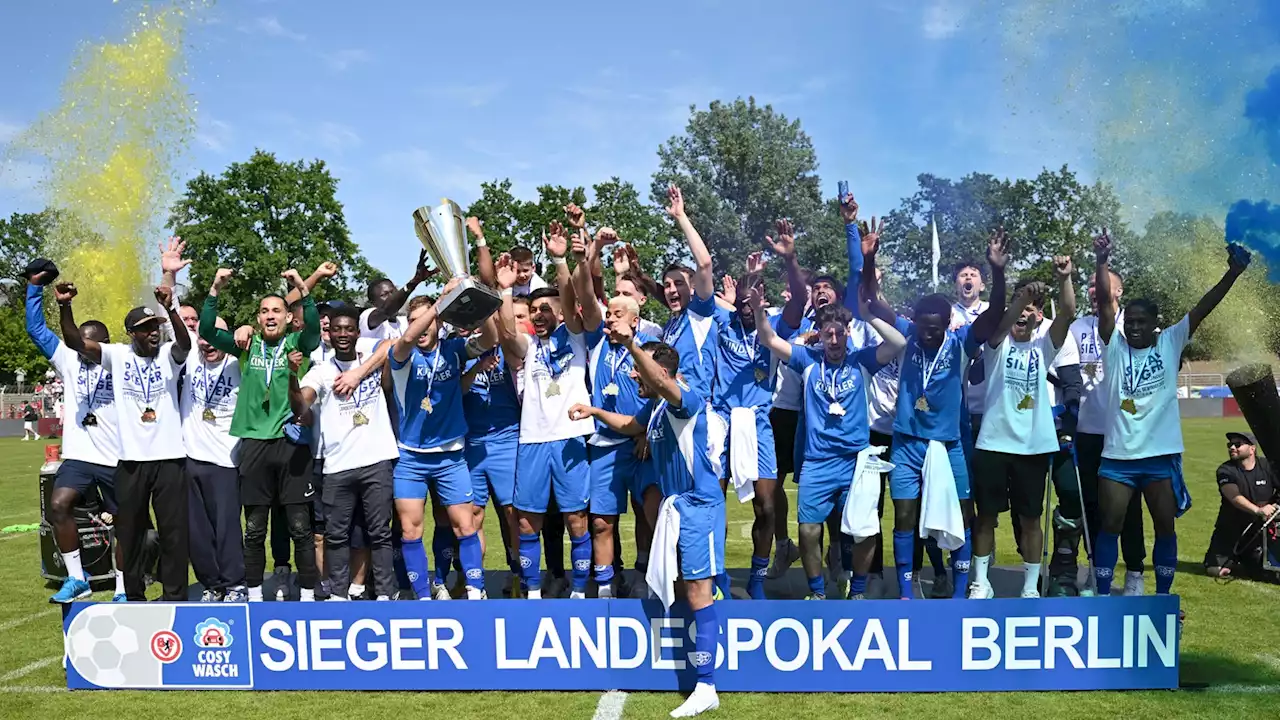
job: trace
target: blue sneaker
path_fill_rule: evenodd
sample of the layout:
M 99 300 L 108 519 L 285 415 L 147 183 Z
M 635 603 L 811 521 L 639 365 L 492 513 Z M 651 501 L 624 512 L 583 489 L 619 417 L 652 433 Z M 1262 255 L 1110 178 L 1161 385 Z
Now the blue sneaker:
M 113 595 L 112 602 L 115 603 L 121 603 L 128 602 L 127 594 L 123 593 L 118 593 Z
M 68 577 L 63 583 L 58 592 L 51 596 L 49 602 L 53 604 L 66 604 L 78 600 L 90 597 L 92 592 L 89 583 L 79 578 Z

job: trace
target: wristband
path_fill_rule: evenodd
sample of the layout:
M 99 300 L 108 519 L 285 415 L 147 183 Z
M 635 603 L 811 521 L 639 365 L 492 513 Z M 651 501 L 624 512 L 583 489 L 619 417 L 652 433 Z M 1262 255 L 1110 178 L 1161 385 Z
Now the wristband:
M 501 297 L 513 297 L 513 288 L 506 288 L 501 291 Z
M 478 248 L 482 248 L 487 247 L 487 242 L 482 236 L 474 240 L 474 246 Z
M 553 264 L 557 265 L 561 265 L 568 266 L 567 258 L 562 256 L 560 257 L 553 257 L 552 260 Z

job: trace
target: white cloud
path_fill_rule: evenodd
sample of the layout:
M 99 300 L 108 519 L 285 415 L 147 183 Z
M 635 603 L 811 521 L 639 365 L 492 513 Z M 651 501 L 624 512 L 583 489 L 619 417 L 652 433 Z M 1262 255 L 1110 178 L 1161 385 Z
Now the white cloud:
M 362 139 L 356 131 L 350 127 L 337 122 L 325 121 L 318 124 L 312 134 L 315 141 L 328 150 L 339 152 L 346 148 L 360 146 Z
M 461 165 L 441 160 L 427 150 L 417 147 L 384 153 L 378 157 L 377 164 L 383 171 L 409 180 L 419 186 L 425 197 L 432 197 L 432 194 L 451 194 L 454 200 L 464 205 L 479 196 L 481 183 L 493 180 L 495 175 L 477 170 L 475 164 Z
M 430 96 L 454 101 L 473 108 L 485 106 L 501 95 L 506 88 L 505 83 L 496 82 L 478 84 L 449 86 L 442 88 L 425 88 L 423 93 Z
M 257 18 L 249 25 L 239 27 L 242 32 L 265 35 L 273 37 L 280 37 L 296 41 L 302 41 L 306 39 L 305 35 L 291 30 L 283 26 L 275 16 L 265 16 Z
M 922 21 L 922 31 L 925 37 L 932 40 L 945 39 L 959 31 L 967 11 L 959 0 L 933 0 L 925 9 Z
M 345 49 L 333 53 L 323 54 L 323 58 L 330 68 L 337 72 L 341 72 L 346 70 L 353 65 L 368 62 L 371 56 L 366 51 L 359 49 Z
M 232 138 L 233 130 L 231 124 L 212 118 L 206 117 L 201 122 L 195 134 L 196 141 L 205 147 L 216 152 L 225 152 Z

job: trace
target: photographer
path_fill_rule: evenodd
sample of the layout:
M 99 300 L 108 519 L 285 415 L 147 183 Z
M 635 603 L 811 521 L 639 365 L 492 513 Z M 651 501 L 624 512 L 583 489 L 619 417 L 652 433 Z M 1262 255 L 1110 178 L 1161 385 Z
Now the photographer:
M 1235 565 L 1243 563 L 1246 570 L 1255 572 L 1261 569 L 1262 533 L 1249 533 L 1255 536 L 1245 547 L 1238 548 L 1245 532 L 1273 516 L 1280 501 L 1280 481 L 1266 458 L 1257 455 L 1255 435 L 1248 432 L 1231 432 L 1226 434 L 1230 460 L 1217 468 L 1216 476 L 1222 498 L 1218 516 L 1204 561 L 1207 574 L 1213 577 L 1226 577 L 1231 574 Z

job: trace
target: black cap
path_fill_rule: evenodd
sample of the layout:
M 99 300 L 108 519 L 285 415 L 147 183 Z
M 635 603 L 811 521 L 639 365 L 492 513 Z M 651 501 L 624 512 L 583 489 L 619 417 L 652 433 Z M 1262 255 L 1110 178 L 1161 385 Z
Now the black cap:
M 332 309 L 336 310 L 346 308 L 347 304 L 341 300 L 333 300 L 329 301 L 325 301 L 317 304 L 317 310 Z
M 1257 444 L 1256 438 L 1254 434 L 1250 432 L 1233 432 L 1235 431 L 1226 433 L 1226 438 L 1229 440 L 1236 438 L 1242 439 L 1250 445 L 1256 446 Z
M 127 314 L 124 322 L 126 331 L 132 332 L 149 322 L 157 322 L 162 324 L 167 322 L 167 318 L 156 313 L 151 307 L 141 306 L 133 309 Z
M 43 280 L 44 285 L 52 284 L 59 275 L 59 270 L 54 262 L 48 259 L 42 258 L 37 258 L 29 263 L 23 271 L 23 277 L 29 281 L 36 275 L 42 273 L 49 273 Z

